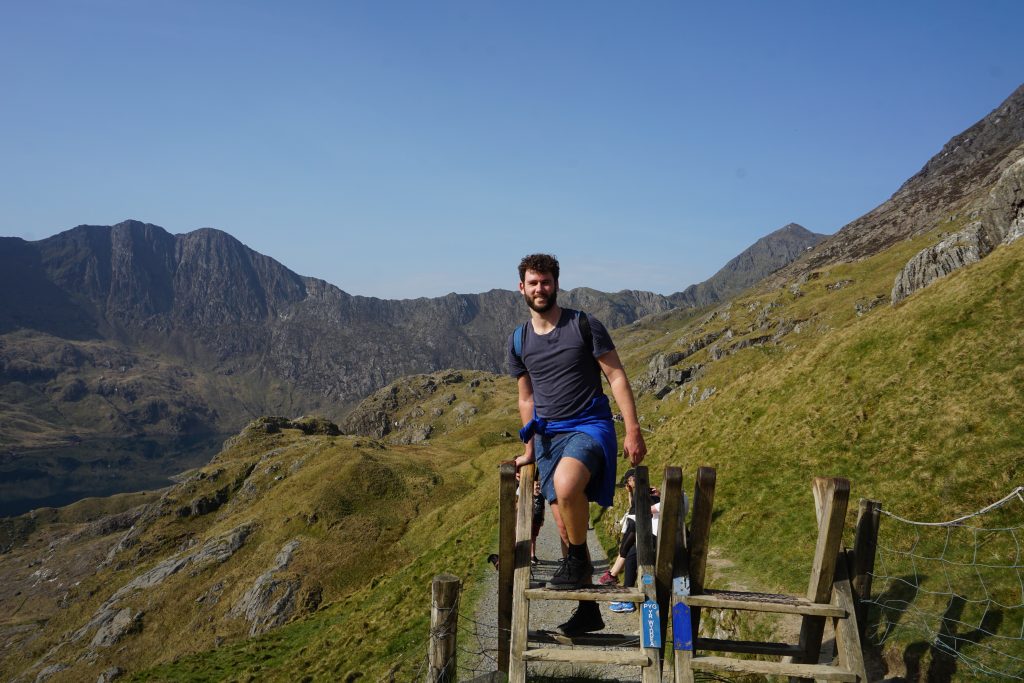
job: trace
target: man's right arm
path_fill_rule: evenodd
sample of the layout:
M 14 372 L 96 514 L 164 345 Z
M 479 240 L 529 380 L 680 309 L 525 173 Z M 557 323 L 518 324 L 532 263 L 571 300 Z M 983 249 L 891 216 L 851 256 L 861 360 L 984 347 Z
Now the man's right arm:
M 534 411 L 534 402 L 532 384 L 528 373 L 523 373 L 517 378 L 518 388 L 518 406 L 523 426 L 527 424 L 533 419 Z M 517 469 L 523 465 L 527 464 L 534 461 L 534 446 L 532 437 L 524 446 L 524 453 L 515 460 Z

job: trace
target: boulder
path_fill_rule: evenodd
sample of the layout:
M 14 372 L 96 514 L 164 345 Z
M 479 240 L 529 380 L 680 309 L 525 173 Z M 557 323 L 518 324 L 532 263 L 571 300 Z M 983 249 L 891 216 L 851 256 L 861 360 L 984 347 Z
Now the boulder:
M 109 647 L 120 641 L 124 636 L 141 630 L 141 624 L 142 612 L 136 612 L 130 608 L 126 607 L 116 612 L 111 619 L 104 622 L 97 630 L 91 642 L 91 647 Z
M 225 503 L 229 500 L 229 487 L 225 486 L 220 489 L 213 494 L 199 497 L 195 499 L 189 504 L 179 509 L 177 513 L 179 517 L 201 516 L 217 510 Z
M 35 683 L 41 683 L 47 680 L 56 674 L 68 668 L 68 665 L 59 662 L 58 664 L 50 665 L 39 671 L 35 679 Z
M 290 423 L 289 427 L 300 429 L 305 435 L 315 435 L 338 436 L 343 433 L 336 424 L 322 417 L 310 416 L 305 416 L 295 420 Z
M 124 670 L 116 666 L 112 666 L 102 671 L 97 679 L 96 683 L 111 683 L 122 676 L 124 674 Z

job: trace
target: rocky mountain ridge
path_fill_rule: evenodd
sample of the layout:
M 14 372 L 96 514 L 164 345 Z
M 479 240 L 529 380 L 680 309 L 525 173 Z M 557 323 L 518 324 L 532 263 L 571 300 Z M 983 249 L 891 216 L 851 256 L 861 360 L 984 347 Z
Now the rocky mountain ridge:
M 1024 86 L 1021 85 L 990 113 L 965 131 L 953 137 L 884 203 L 848 224 L 819 244 L 803 258 L 780 270 L 771 280 L 779 287 L 788 280 L 839 263 L 844 263 L 876 254 L 900 241 L 920 235 L 953 218 L 964 208 L 981 200 L 1009 166 L 1024 155 Z
M 199 430 L 230 431 L 259 414 L 320 412 L 336 419 L 358 400 L 399 377 L 450 368 L 502 371 L 505 335 L 527 315 L 519 293 L 507 290 L 403 300 L 353 296 L 322 280 L 297 275 L 270 257 L 255 252 L 225 232 L 207 228 L 176 236 L 152 224 L 129 220 L 113 226 L 80 226 L 38 242 L 3 237 L 0 249 L 0 416 L 8 406 L 9 434 L 56 432 L 88 434 L 175 433 Z M 688 302 L 634 289 L 611 294 L 580 287 L 561 293 L 562 305 L 587 310 L 613 328 Z M 699 300 L 706 301 L 771 272 L 782 263 L 757 257 L 732 265 Z M 795 253 L 790 244 L 808 237 L 784 231 L 759 241 L 755 248 L 780 255 Z M 777 241 L 787 246 L 777 249 L 763 247 Z

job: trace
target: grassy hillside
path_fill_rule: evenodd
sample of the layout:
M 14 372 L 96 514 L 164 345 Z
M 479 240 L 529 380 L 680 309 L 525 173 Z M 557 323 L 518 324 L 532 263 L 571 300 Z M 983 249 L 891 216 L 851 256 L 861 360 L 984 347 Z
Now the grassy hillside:
M 111 665 L 136 673 L 140 680 L 220 679 L 299 680 L 306 674 L 320 680 L 379 679 L 392 669 L 408 674 L 425 651 L 431 577 L 444 571 L 464 576 L 468 592 L 485 568 L 486 549 L 495 543 L 497 462 L 509 454 L 505 434 L 516 425 L 515 409 L 505 401 L 512 383 L 478 372 L 447 386 L 459 405 L 474 405 L 474 422 L 460 431 L 445 425 L 447 415 L 436 416 L 436 431 L 447 435 L 443 446 L 390 446 L 366 437 L 325 435 L 317 422 L 292 423 L 275 432 L 270 420 L 257 421 L 232 440 L 215 460 L 160 496 L 122 496 L 115 500 L 90 501 L 13 520 L 2 529 L 12 549 L 0 558 L 0 571 L 11 580 L 0 591 L 0 602 L 14 606 L 0 625 L 6 644 L 0 669 L 7 679 L 20 671 L 31 680 L 40 670 L 67 665 L 48 680 L 91 680 Z M 266 572 L 272 572 L 263 608 L 291 602 L 290 624 L 249 639 L 272 619 L 265 611 L 254 619 L 238 607 Z M 98 618 L 107 609 L 139 616 L 112 643 L 96 644 L 104 627 Z M 242 527 L 248 531 L 242 543 L 229 557 L 204 562 L 196 553 L 210 546 L 226 547 L 225 539 Z M 175 558 L 193 557 L 190 563 L 151 585 L 138 585 Z M 273 571 L 281 552 L 297 541 L 288 564 Z M 109 521 L 120 515 L 135 515 L 119 524 Z M 54 583 L 58 586 L 59 609 L 54 603 Z
M 640 399 L 641 412 L 654 433 L 648 437 L 651 465 L 683 464 L 689 489 L 698 464 L 716 466 L 718 478 L 712 545 L 732 565 L 718 581 L 799 593 L 805 591 L 815 535 L 810 479 L 816 475 L 848 477 L 853 483 L 848 528 L 852 531 L 858 497 L 878 500 L 890 511 L 916 521 L 945 521 L 982 508 L 1023 483 L 1024 454 L 1024 348 L 1019 325 L 1024 316 L 1024 243 L 1001 247 L 983 261 L 938 281 L 894 308 L 887 301 L 894 276 L 912 255 L 939 238 L 935 231 L 867 259 L 818 272 L 776 291 L 752 293 L 694 321 L 665 316 L 649 325 L 635 325 L 619 337 L 631 367 L 642 367 L 655 355 L 688 348 L 694 339 L 721 333 L 716 343 L 678 362 L 679 367 L 703 364 L 695 379 L 659 400 L 648 394 Z M 1020 604 L 1013 571 L 990 571 L 982 581 L 973 559 L 1005 566 L 1020 562 L 1011 537 L 974 539 L 966 532 L 952 536 L 945 554 L 964 568 L 937 562 L 889 568 L 913 583 L 924 580 L 915 606 L 939 615 L 948 607 L 949 595 L 925 596 L 926 590 L 951 591 L 982 600 L 964 609 L 962 631 L 979 624 L 986 610 L 1000 613 L 1000 632 L 1019 639 L 1021 614 L 986 604 L 986 591 L 1007 605 Z M 928 538 L 905 526 L 883 520 L 881 539 L 890 547 L 939 556 L 947 537 Z M 923 637 L 911 632 L 888 643 L 886 658 L 899 670 L 913 646 L 928 651 L 929 643 L 913 645 L 906 640 Z M 1007 521 L 1021 526 L 1020 505 Z M 1007 646 L 1022 649 L 1018 640 Z
M 1020 480 L 1024 436 L 1017 427 L 1024 416 L 1024 351 L 1017 322 L 1024 318 L 1022 257 L 1024 245 L 1017 243 L 1000 249 L 984 261 L 941 280 L 894 308 L 884 302 L 858 316 L 857 306 L 887 295 L 897 269 L 935 236 L 925 236 L 872 258 L 832 268 L 793 288 L 743 297 L 699 322 L 653 331 L 635 327 L 623 339 L 633 366 L 708 331 L 729 328 L 736 334 L 724 347 L 749 338 L 771 336 L 799 321 L 790 332 L 711 362 L 709 348 L 679 363 L 706 362 L 704 372 L 693 383 L 702 389 L 714 387 L 714 395 L 690 405 L 690 384 L 659 401 L 649 396 L 641 398 L 641 411 L 652 428 L 650 465 L 679 461 L 691 473 L 699 463 L 716 466 L 719 472 L 717 542 L 764 583 L 797 590 L 812 550 L 813 514 L 809 485 L 811 475 L 837 475 L 851 478 L 854 496 L 880 499 L 888 508 L 919 519 L 947 519 L 983 506 Z M 766 562 L 777 550 L 776 537 L 796 554 L 786 563 Z M 742 523 L 755 515 L 757 524 Z

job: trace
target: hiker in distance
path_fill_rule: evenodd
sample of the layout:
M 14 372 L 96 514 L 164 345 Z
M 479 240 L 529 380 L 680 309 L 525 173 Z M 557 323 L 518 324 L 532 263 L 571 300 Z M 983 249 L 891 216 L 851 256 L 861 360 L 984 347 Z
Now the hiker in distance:
M 548 587 L 566 591 L 592 584 L 593 568 L 587 548 L 589 500 L 610 508 L 616 483 L 617 443 L 609 401 L 602 388 L 601 373 L 606 378 L 625 425 L 624 454 L 634 467 L 642 461 L 647 450 L 640 428 L 631 387 L 608 332 L 599 320 L 582 312 L 561 308 L 557 303 L 559 263 L 553 255 L 535 254 L 524 257 L 519 265 L 519 288 L 530 310 L 530 320 L 516 329 L 508 339 L 507 355 L 510 374 L 518 380 L 518 408 L 524 425 L 519 434 L 525 445 L 523 454 L 515 459 L 517 468 L 536 460 L 541 491 L 549 503 L 566 552 Z M 584 601 L 560 629 L 566 636 L 599 630 L 605 627 L 596 603 Z

